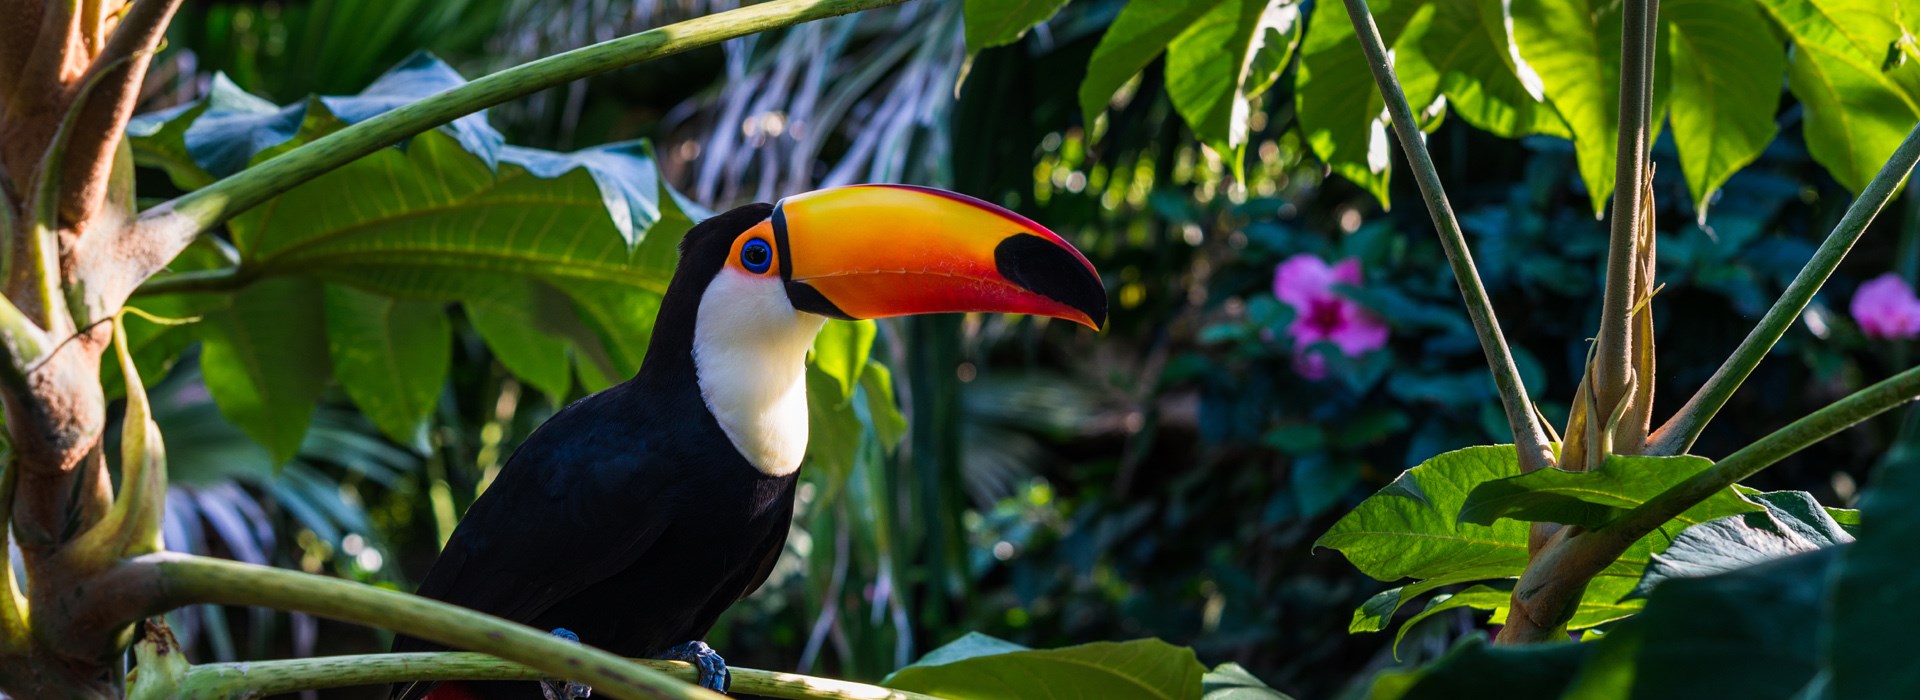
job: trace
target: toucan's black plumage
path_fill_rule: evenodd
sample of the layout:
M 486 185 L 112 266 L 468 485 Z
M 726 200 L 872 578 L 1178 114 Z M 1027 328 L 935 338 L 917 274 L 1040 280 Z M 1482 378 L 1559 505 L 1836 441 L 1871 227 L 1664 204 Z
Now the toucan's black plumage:
M 703 292 L 724 263 L 735 235 L 770 216 L 770 205 L 756 203 L 714 217 L 693 228 L 682 241 L 682 259 L 663 299 L 642 369 L 631 380 L 570 404 L 533 432 L 467 512 L 417 593 L 545 629 L 568 628 L 589 644 L 626 656 L 653 657 L 678 644 L 703 638 L 722 611 L 763 584 L 782 549 L 792 517 L 796 475 L 766 476 L 741 457 L 706 406 L 695 378 L 692 350 L 695 315 Z M 534 683 L 465 683 L 463 690 L 482 698 L 540 698 Z M 394 651 L 426 651 L 443 647 L 403 636 L 395 640 Z M 427 684 L 395 689 L 396 697 L 424 698 Z
M 765 582 L 783 547 L 793 513 L 797 469 L 807 440 L 803 357 L 825 318 L 873 318 L 921 313 L 988 311 L 1039 314 L 1097 327 L 1106 319 L 1106 297 L 1097 271 L 1063 239 L 1020 215 L 969 197 L 925 188 L 875 185 L 827 189 L 729 211 L 696 225 L 681 241 L 679 261 L 659 309 L 642 369 L 627 382 L 568 405 L 531 435 L 467 512 L 418 593 L 544 629 L 568 629 L 586 643 L 625 656 L 652 657 L 698 650 L 703 682 L 724 688 L 723 665 L 700 641 L 727 608 Z M 402 686 L 393 691 L 399 697 L 539 699 L 538 685 L 522 682 Z M 395 651 L 429 651 L 439 646 L 401 636 Z

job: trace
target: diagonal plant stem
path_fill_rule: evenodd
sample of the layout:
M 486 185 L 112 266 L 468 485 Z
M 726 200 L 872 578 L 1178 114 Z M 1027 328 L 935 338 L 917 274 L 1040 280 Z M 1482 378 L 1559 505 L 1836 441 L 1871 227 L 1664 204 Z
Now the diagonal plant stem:
M 1364 0 L 1345 0 L 1348 13 L 1379 89 L 1387 105 L 1394 130 L 1411 166 L 1461 292 L 1483 351 L 1487 357 L 1514 438 L 1523 471 L 1531 471 L 1553 465 L 1553 457 L 1498 320 L 1426 146 L 1424 135 L 1416 124 L 1413 113 L 1394 74 L 1382 38 Z
M 720 700 L 724 697 L 601 650 L 561 640 L 545 632 L 450 604 L 344 580 L 227 560 L 172 553 L 161 553 L 130 559 L 119 567 L 125 578 L 105 577 L 96 587 L 157 591 L 158 595 L 134 619 L 184 605 L 204 603 L 262 607 L 303 612 L 337 620 L 385 628 L 454 647 L 474 650 L 527 665 L 551 677 L 567 678 L 591 685 L 602 694 L 622 698 L 674 698 Z M 127 624 L 130 620 L 108 621 L 107 624 Z
M 1843 217 L 1783 293 L 1731 355 L 1673 417 L 1649 438 L 1647 454 L 1666 455 L 1686 453 L 1716 414 L 1786 332 L 1878 214 L 1897 192 L 1899 185 L 1920 160 L 1920 124 L 1916 125 L 1883 167 L 1854 200 Z
M 1524 573 L 1514 591 L 1515 610 L 1501 633 L 1501 640 L 1529 642 L 1558 638 L 1556 621 L 1564 621 L 1572 615 L 1588 582 L 1643 537 L 1705 499 L 1818 441 L 1920 397 L 1920 367 L 1909 369 L 1818 410 L 1724 458 L 1706 470 L 1655 496 L 1618 518 L 1593 530 L 1556 539 Z
M 548 675 L 530 667 L 475 652 L 440 652 L 355 655 L 271 661 L 200 664 L 191 666 L 167 694 L 172 697 L 257 697 L 299 692 L 305 690 L 414 681 L 489 680 L 501 681 L 536 680 Z M 730 692 L 791 700 L 936 700 L 933 696 L 852 682 L 788 673 L 732 667 Z M 695 667 L 684 662 L 632 658 L 632 662 L 691 683 L 698 677 Z
M 900 0 L 775 0 L 689 20 L 577 49 L 510 68 L 441 92 L 345 128 L 142 213 L 130 255 L 139 267 L 133 279 L 119 280 L 109 299 L 117 303 L 200 233 L 287 190 L 384 147 L 476 111 L 567 82 L 757 32 L 904 2 Z

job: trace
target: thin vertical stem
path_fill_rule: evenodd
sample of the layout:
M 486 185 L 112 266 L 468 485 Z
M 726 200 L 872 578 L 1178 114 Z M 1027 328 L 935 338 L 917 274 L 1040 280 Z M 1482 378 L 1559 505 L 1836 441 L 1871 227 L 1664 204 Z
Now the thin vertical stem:
M 1631 308 L 1634 304 L 1636 241 L 1642 226 L 1651 133 L 1655 43 L 1657 35 L 1657 0 L 1624 0 L 1621 55 L 1617 147 L 1608 262 L 1602 312 L 1599 326 L 1595 393 L 1602 415 L 1608 414 L 1626 397 L 1632 364 L 1630 325 Z M 1620 447 L 1638 452 L 1638 445 Z
M 1530 471 L 1553 465 L 1553 457 L 1502 330 L 1426 146 L 1424 135 L 1416 124 L 1412 110 L 1392 70 L 1384 42 L 1364 0 L 1345 0 L 1349 16 L 1376 82 L 1388 108 L 1394 130 L 1408 160 L 1465 301 L 1478 339 L 1489 363 L 1518 451 L 1523 470 Z

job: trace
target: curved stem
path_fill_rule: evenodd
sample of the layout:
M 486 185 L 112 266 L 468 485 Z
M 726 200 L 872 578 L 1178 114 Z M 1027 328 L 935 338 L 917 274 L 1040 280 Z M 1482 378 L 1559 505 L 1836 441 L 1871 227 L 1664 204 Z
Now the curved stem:
M 1666 455 L 1686 453 L 1717 412 L 1786 332 L 1878 214 L 1897 191 L 1900 183 L 1920 160 L 1920 124 L 1916 125 L 1885 165 L 1853 201 L 1844 216 L 1784 292 L 1732 354 L 1674 416 L 1650 437 L 1647 454 Z
M 414 681 L 487 680 L 494 681 L 535 680 L 548 675 L 538 670 L 481 653 L 467 652 L 376 654 L 268 661 L 203 664 L 191 666 L 173 691 L 181 697 L 211 697 L 268 696 L 305 690 Z M 932 696 L 869 685 L 802 675 L 736 667 L 730 668 L 733 693 L 797 700 L 937 700 Z M 697 670 L 686 662 L 638 659 L 629 661 L 691 683 L 697 678 Z
M 513 67 L 446 90 L 350 126 L 142 213 L 130 256 L 137 258 L 138 276 L 121 282 L 128 292 L 165 263 L 198 234 L 289 189 L 389 145 L 481 109 L 554 86 L 638 63 L 766 30 L 898 3 L 905 0 L 775 0 L 681 22 L 607 41 Z
M 337 620 L 384 628 L 450 646 L 473 650 L 525 664 L 548 676 L 580 681 L 609 696 L 624 698 L 696 698 L 700 700 L 720 700 L 723 696 L 679 681 L 659 671 L 594 648 L 571 643 L 538 630 L 450 604 L 344 580 L 214 558 L 168 553 L 136 558 L 131 563 L 150 563 L 156 571 L 164 609 L 199 603 L 263 607 L 303 612 Z
M 1553 457 L 1498 320 L 1426 146 L 1424 134 L 1419 130 L 1408 102 L 1393 73 L 1384 43 L 1364 0 L 1345 0 L 1349 15 L 1376 82 L 1388 108 L 1394 130 L 1411 167 L 1465 301 L 1481 346 L 1487 357 L 1518 450 L 1520 463 L 1526 472 L 1553 465 Z

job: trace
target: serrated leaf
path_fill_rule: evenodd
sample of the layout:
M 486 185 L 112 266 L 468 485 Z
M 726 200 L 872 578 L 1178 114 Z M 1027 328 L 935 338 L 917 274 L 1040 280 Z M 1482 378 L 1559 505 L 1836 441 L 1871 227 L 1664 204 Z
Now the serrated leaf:
M 394 441 L 423 453 L 430 448 L 426 440 L 427 419 L 436 405 L 450 367 L 452 332 L 441 304 L 395 299 L 340 285 L 326 285 L 325 296 L 327 332 L 334 374 L 360 411 Z
M 276 464 L 284 464 L 298 452 L 314 408 L 331 377 L 321 286 L 310 280 L 283 278 L 258 282 L 232 295 L 223 295 L 203 312 L 201 365 L 207 388 L 226 418 L 268 449 Z
M 1221 4 L 1224 0 L 1164 0 L 1153 2 L 1126 3 L 1103 35 L 1089 60 L 1086 76 L 1079 87 L 1079 99 L 1085 124 L 1090 129 L 1118 90 L 1165 50 L 1170 42 L 1209 10 Z
M 1336 173 L 1370 191 L 1384 206 L 1389 204 L 1388 191 L 1392 146 L 1385 119 L 1385 105 L 1376 87 L 1343 2 L 1321 2 L 1315 4 L 1309 30 L 1300 47 L 1300 63 L 1295 84 L 1296 116 L 1314 154 Z M 1427 3 L 1423 0 L 1392 0 L 1368 4 L 1384 43 L 1393 48 L 1407 25 Z
M 1594 471 L 1579 472 L 1550 468 L 1481 484 L 1469 495 L 1458 516 L 1463 522 L 1486 524 L 1502 519 L 1560 523 L 1592 528 L 1599 527 L 1713 465 L 1712 461 L 1691 455 L 1664 457 L 1612 455 Z M 1685 511 L 1668 526 L 1670 535 L 1677 535 L 1681 528 L 1725 516 L 1762 510 L 1760 506 L 1748 501 L 1737 491 L 1729 487 Z
M 1700 219 L 1704 221 L 1710 196 L 1735 172 L 1755 160 L 1776 135 L 1774 116 L 1779 100 L 1779 77 L 1785 68 L 1785 52 L 1760 12 L 1750 3 L 1713 0 L 1667 0 L 1659 8 L 1672 59 L 1668 65 L 1673 73 L 1671 122 L 1682 169 Z
M 930 653 L 918 662 L 894 672 L 883 681 L 885 686 L 956 700 L 1014 700 L 1068 697 L 1196 699 L 1202 696 L 1205 667 L 1200 665 L 1191 649 L 1177 647 L 1153 638 L 1120 642 L 1099 642 L 1055 649 L 1026 649 L 974 633 Z
M 1010 44 L 1020 39 L 1032 27 L 1046 21 L 1067 4 L 1068 0 L 964 0 L 965 36 L 968 54 L 972 55 L 987 48 Z
M 1856 193 L 1867 184 L 1894 151 L 1920 115 L 1920 94 L 1916 94 L 1915 81 L 1920 65 L 1912 63 L 1892 71 L 1881 71 L 1888 50 L 1901 35 L 1881 0 L 1760 0 L 1760 4 L 1792 39 L 1795 47 L 1787 65 L 1788 87 L 1805 108 L 1806 120 L 1802 129 L 1809 153 L 1840 183 Z
M 1248 123 L 1255 101 L 1271 84 L 1290 59 L 1300 37 L 1299 6 L 1277 0 L 1223 0 L 1174 38 L 1167 48 L 1166 87 L 1170 100 L 1197 138 L 1225 158 L 1237 179 L 1244 179 L 1245 149 L 1249 138 Z

